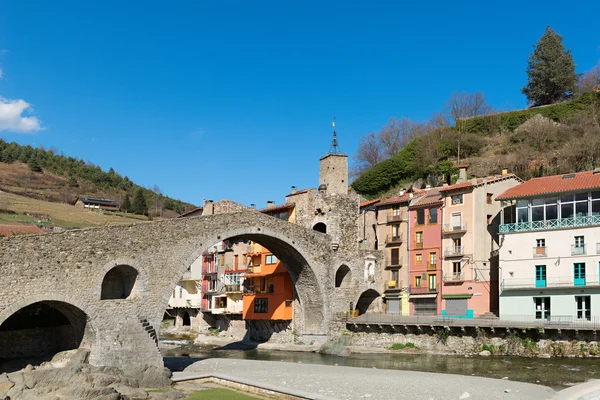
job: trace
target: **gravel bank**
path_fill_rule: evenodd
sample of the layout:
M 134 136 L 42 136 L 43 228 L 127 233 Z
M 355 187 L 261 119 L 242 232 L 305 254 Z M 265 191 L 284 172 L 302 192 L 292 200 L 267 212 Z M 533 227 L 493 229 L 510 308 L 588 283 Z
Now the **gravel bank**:
M 279 362 L 224 359 L 207 359 L 195 363 L 185 369 L 181 374 L 188 372 L 219 373 L 241 377 L 245 379 L 346 400 L 360 399 L 385 400 L 394 399 L 403 400 L 480 399 L 500 399 L 539 400 L 551 398 L 556 391 L 544 386 L 510 381 L 478 377 L 418 372 L 307 364 Z

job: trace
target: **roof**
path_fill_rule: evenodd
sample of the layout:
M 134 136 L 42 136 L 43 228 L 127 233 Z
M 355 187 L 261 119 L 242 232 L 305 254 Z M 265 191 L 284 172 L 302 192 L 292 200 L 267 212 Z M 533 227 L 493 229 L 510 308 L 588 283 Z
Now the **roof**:
M 431 188 L 433 189 L 426 190 L 421 193 L 421 196 L 414 199 L 409 206 L 410 208 L 419 207 L 442 204 L 442 195 L 440 192 L 440 188 Z
M 312 190 L 315 190 L 315 188 L 310 188 L 308 189 L 298 190 L 295 192 L 291 193 L 285 196 L 288 197 L 292 196 L 306 193 Z
M 600 173 L 594 173 L 594 171 L 585 171 L 583 172 L 565 174 L 536 178 L 531 179 L 519 185 L 509 189 L 496 198 L 496 200 L 502 200 L 532 197 L 543 195 L 556 194 L 568 192 L 573 192 L 586 190 L 600 188 Z
M 361 208 L 368 207 L 368 206 L 373 205 L 380 202 L 380 199 L 373 199 L 375 200 L 371 200 L 360 203 L 359 207 Z
M 0 236 L 10 236 L 26 234 L 42 234 L 46 232 L 37 226 L 33 225 L 0 225 Z
M 406 202 L 408 202 L 411 200 L 415 197 L 420 195 L 423 191 L 424 190 L 418 189 L 414 189 L 412 193 L 405 192 L 403 195 L 396 195 L 384 200 L 377 204 L 378 208 L 380 206 L 386 205 L 395 204 Z
M 471 180 L 470 180 L 452 185 L 447 186 L 440 188 L 440 191 L 443 192 L 474 187 L 482 186 L 485 183 L 492 183 L 512 178 L 516 178 L 518 180 L 522 180 L 513 174 L 506 174 L 504 175 L 498 175 L 490 176 L 482 178 L 476 178 L 475 183 Z
M 80 200 L 85 204 L 95 204 L 100 205 L 113 206 L 118 207 L 118 203 L 114 200 L 105 199 L 101 199 L 88 197 L 79 197 L 79 201 Z
M 203 207 L 198 207 L 192 210 L 181 214 L 178 218 L 184 217 L 188 216 L 192 214 L 196 214 L 203 211 Z
M 468 168 L 469 164 L 468 164 L 464 163 L 466 164 L 455 165 L 449 168 L 455 169 Z
M 295 203 L 287 203 L 273 207 L 269 207 L 259 210 L 259 212 L 267 214 L 272 213 L 278 212 L 291 209 L 295 207 Z

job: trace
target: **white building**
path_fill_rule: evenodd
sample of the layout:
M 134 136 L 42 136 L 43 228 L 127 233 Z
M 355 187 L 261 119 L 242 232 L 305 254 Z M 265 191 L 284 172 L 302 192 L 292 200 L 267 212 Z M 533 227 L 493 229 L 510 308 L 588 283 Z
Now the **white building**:
M 587 171 L 532 179 L 501 194 L 496 200 L 502 201 L 503 212 L 501 213 L 499 261 L 500 265 L 500 318 L 521 320 L 532 319 L 547 319 L 551 321 L 593 321 L 600 322 L 600 171 Z

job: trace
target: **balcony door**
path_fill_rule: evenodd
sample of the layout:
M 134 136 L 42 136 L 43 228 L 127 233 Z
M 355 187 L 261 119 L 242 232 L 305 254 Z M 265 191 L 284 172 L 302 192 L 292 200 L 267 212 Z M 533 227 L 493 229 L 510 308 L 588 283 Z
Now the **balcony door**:
M 535 285 L 537 288 L 541 288 L 546 287 L 546 266 L 544 265 L 536 265 L 535 268 L 535 276 L 536 278 Z
M 435 274 L 431 274 L 429 275 L 428 276 L 428 291 L 432 292 L 437 291 L 437 275 Z
M 400 265 L 400 257 L 399 248 L 392 248 L 391 251 L 391 265 L 395 265 L 394 266 Z
M 586 274 L 585 263 L 575 263 L 574 266 L 574 286 L 585 286 L 586 284 Z
M 451 217 L 451 224 L 452 230 L 460 230 L 462 225 L 461 224 L 461 213 L 453 213 Z

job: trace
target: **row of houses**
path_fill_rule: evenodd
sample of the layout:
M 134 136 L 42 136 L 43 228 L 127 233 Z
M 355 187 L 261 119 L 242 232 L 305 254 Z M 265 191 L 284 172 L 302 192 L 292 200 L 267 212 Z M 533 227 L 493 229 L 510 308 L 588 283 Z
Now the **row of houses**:
M 386 281 L 383 295 L 387 314 L 424 315 L 438 314 L 462 318 L 471 318 L 487 314 L 499 315 L 503 319 L 578 319 L 589 320 L 600 315 L 600 170 L 537 178 L 525 182 L 505 171 L 500 175 L 467 179 L 467 165 L 461 165 L 457 184 L 439 187 L 401 191 L 398 195 L 382 201 L 377 200 L 361 204 L 365 231 L 370 223 L 374 232 L 364 239 L 385 252 Z

